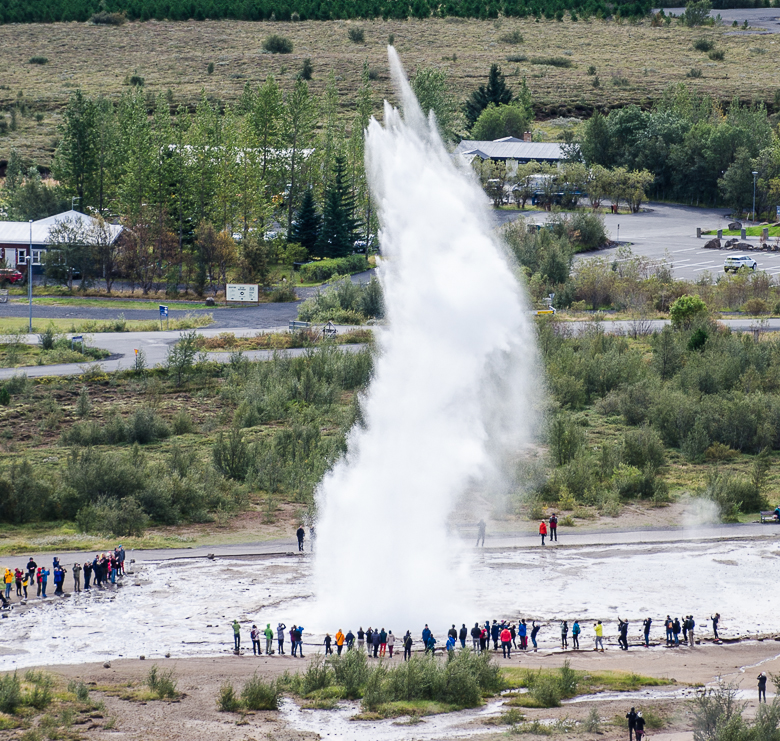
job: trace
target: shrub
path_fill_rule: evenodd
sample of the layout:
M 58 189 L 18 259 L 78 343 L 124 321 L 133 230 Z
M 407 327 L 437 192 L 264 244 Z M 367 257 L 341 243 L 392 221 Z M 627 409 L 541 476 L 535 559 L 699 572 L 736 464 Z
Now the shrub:
M 648 426 L 635 430 L 625 433 L 622 458 L 627 465 L 642 469 L 649 465 L 655 468 L 659 468 L 665 464 L 665 453 L 663 443 L 657 432 Z
M 708 53 L 709 58 L 714 61 L 723 61 L 725 57 L 725 51 L 721 49 L 717 50 L 713 50 Z
M 308 695 L 317 690 L 323 689 L 330 686 L 333 677 L 333 673 L 329 666 L 325 663 L 321 655 L 317 655 L 312 660 L 303 676 L 302 685 L 303 694 Z
M 163 419 L 155 412 L 150 409 L 142 408 L 137 410 L 126 422 L 126 440 L 131 443 L 136 442 L 143 445 L 152 442 L 169 437 L 171 433 L 170 429 Z
M 524 38 L 522 34 L 517 30 L 513 31 L 500 36 L 499 40 L 503 43 L 513 45 L 521 44 L 524 43 Z
M 588 716 L 582 724 L 583 730 L 589 733 L 601 734 L 601 718 L 597 709 L 594 706 L 590 711 Z
M 53 324 L 49 324 L 47 328 L 43 332 L 38 335 L 41 347 L 44 350 L 52 350 L 59 335 Z
M 756 316 L 769 313 L 769 307 L 766 301 L 759 298 L 752 298 L 745 303 L 744 308 L 745 312 L 753 316 Z
M 571 416 L 560 414 L 555 417 L 550 424 L 548 436 L 551 457 L 557 466 L 563 466 L 575 458 L 584 444 L 585 436 L 580 426 Z
M 710 471 L 707 484 L 702 495 L 717 503 L 721 512 L 721 516 L 724 521 L 736 521 L 740 512 L 746 513 L 757 512 L 764 508 L 767 504 L 755 483 L 745 477 L 733 474 L 722 474 Z
M 9 714 L 14 714 L 17 708 L 22 703 L 21 688 L 21 683 L 15 671 L 13 674 L 7 674 L 4 676 L 0 677 L 0 711 Z
M 311 80 L 313 72 L 313 65 L 311 59 L 307 57 L 303 61 L 299 77 L 304 80 Z
M 523 54 L 515 54 L 513 55 L 507 55 L 506 60 L 509 62 L 518 63 L 527 61 L 528 59 L 527 55 Z
M 574 66 L 572 60 L 566 57 L 537 57 L 531 59 L 529 63 L 536 65 L 545 65 L 563 68 L 570 68 Z
M 134 87 L 143 87 L 145 83 L 145 78 L 136 74 L 129 77 L 128 84 Z
M 100 534 L 111 534 L 117 536 L 142 536 L 148 524 L 148 518 L 136 497 L 126 497 L 117 503 L 103 500 L 93 504 L 88 504 L 80 509 L 76 515 L 76 524 L 81 532 Z
M 686 77 L 691 78 L 701 78 L 703 74 L 701 68 L 693 67 L 686 73 Z
M 278 54 L 288 54 L 293 52 L 293 44 L 291 40 L 286 37 L 276 34 L 272 34 L 265 39 L 263 43 L 263 49 L 269 53 Z
M 597 71 L 596 67 L 592 65 L 588 67 L 587 74 L 590 76 L 595 76 Z
M 192 433 L 194 430 L 194 426 L 192 418 L 188 412 L 184 409 L 180 409 L 174 416 L 171 421 L 171 427 L 174 435 L 182 435 Z
M 540 707 L 546 708 L 559 707 L 561 704 L 562 695 L 560 685 L 557 678 L 553 675 L 546 673 L 540 673 L 539 677 L 535 680 L 529 690 L 529 695 L 537 702 Z
M 350 40 L 354 43 L 364 43 L 365 37 L 364 29 L 359 27 L 350 27 L 348 30 L 348 36 Z
M 146 683 L 150 690 L 155 694 L 158 699 L 174 699 L 178 696 L 177 685 L 172 669 L 164 670 L 160 671 L 157 665 L 153 665 L 148 674 L 146 679 Z
M 89 699 L 89 687 L 82 681 L 77 682 L 72 680 L 68 685 L 68 691 L 75 695 L 80 702 L 87 702 Z
M 220 711 L 225 712 L 235 712 L 239 710 L 241 706 L 241 703 L 231 683 L 227 682 L 221 686 L 217 700 L 217 704 Z
M 365 685 L 368 677 L 369 671 L 366 652 L 353 650 L 332 658 L 330 664 L 333 670 L 333 677 L 336 684 L 344 687 L 346 699 L 358 699 L 361 695 L 362 689 Z
M 694 40 L 693 45 L 694 49 L 704 52 L 710 52 L 714 47 L 714 42 L 708 39 L 701 38 Z
M 209 62 L 207 68 L 207 73 L 208 75 L 212 75 L 214 71 L 214 64 L 213 62 Z
M 707 307 L 703 300 L 697 295 L 690 295 L 686 294 L 675 300 L 670 309 L 670 317 L 672 325 L 677 326 L 688 326 L 696 320 L 706 317 L 707 313 Z
M 44 65 L 48 63 L 48 58 L 44 56 L 34 56 L 29 59 L 29 63 L 31 64 Z
M 279 704 L 280 691 L 277 683 L 272 681 L 266 682 L 255 674 L 251 679 L 246 683 L 241 692 L 241 700 L 244 707 L 249 710 L 278 710 Z
M 303 265 L 300 270 L 300 275 L 302 282 L 318 282 L 325 281 L 334 276 L 362 272 L 369 268 L 366 256 L 357 254 L 342 258 L 325 259 Z
M 119 26 L 124 24 L 128 20 L 124 12 L 117 12 L 111 13 L 103 10 L 92 15 L 90 19 L 90 22 L 97 25 L 112 25 Z
M 246 477 L 250 464 L 249 447 L 243 437 L 239 428 L 234 425 L 229 432 L 227 438 L 220 432 L 213 446 L 212 453 L 214 465 L 223 475 L 234 480 L 243 481 Z

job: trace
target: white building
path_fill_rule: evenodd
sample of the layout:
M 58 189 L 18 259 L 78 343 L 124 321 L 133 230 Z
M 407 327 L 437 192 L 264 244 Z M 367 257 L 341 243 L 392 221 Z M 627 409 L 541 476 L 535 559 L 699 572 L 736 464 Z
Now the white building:
M 48 248 L 49 232 L 51 228 L 64 221 L 78 221 L 85 231 L 93 224 L 93 218 L 89 216 L 73 210 L 62 213 L 32 222 L 20 222 L 0 221 L 0 262 L 4 261 L 10 267 L 25 272 L 30 249 L 32 249 L 32 261 L 34 272 L 39 272 L 42 264 L 42 258 Z M 122 232 L 122 227 L 118 225 L 107 225 L 115 241 Z

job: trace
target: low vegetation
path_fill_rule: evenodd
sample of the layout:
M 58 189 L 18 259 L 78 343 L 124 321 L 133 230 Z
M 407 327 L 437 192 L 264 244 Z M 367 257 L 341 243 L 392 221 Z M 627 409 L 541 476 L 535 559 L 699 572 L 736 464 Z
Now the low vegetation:
M 315 484 L 344 450 L 346 433 L 358 412 L 352 398 L 369 380 L 372 366 L 370 350 L 343 352 L 329 343 L 295 358 L 277 356 L 264 363 L 249 363 L 238 352 L 229 364 L 212 363 L 198 356 L 195 335 L 188 335 L 171 351 L 167 369 L 129 371 L 108 376 L 97 369 L 79 378 L 30 380 L 20 375 L 0 386 L 0 418 L 5 464 L 0 473 L 0 518 L 18 528 L 5 548 L 26 547 L 25 527 L 32 536 L 45 522 L 49 532 L 57 532 L 59 522 L 76 541 L 112 534 L 141 537 L 148 525 L 213 522 L 223 524 L 230 515 L 250 508 L 272 523 L 281 504 L 291 502 L 303 512 L 311 505 Z M 67 538 L 54 537 L 35 548 L 62 548 Z M 33 467 L 29 459 L 34 450 L 39 464 Z M 50 453 L 40 465 L 42 449 Z
M 349 651 L 340 656 L 332 656 L 324 660 L 320 655 L 311 661 L 305 673 L 285 674 L 279 683 L 283 689 L 298 695 L 319 707 L 331 705 L 338 699 L 361 699 L 362 712 L 357 719 L 366 719 L 428 714 L 480 706 L 483 696 L 495 695 L 504 686 L 500 670 L 488 653 L 478 655 L 467 649 L 450 653 L 443 662 L 429 655 L 415 655 L 409 661 L 390 667 L 382 663 L 376 666 L 370 666 L 364 651 Z
M 673 680 L 655 678 L 634 673 L 614 671 L 592 672 L 572 669 L 568 661 L 557 669 L 524 669 L 515 667 L 503 668 L 501 673 L 509 687 L 527 689 L 527 693 L 513 694 L 508 704 L 515 707 L 542 708 L 558 707 L 562 701 L 576 696 L 596 694 L 602 692 L 633 692 L 645 687 L 665 686 L 673 683 Z

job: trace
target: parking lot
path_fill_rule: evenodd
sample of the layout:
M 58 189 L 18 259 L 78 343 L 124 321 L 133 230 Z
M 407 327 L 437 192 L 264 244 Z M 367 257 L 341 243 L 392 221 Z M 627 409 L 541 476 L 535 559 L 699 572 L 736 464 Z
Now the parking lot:
M 643 255 L 653 260 L 666 260 L 672 265 L 676 279 L 698 280 L 707 271 L 715 277 L 723 274 L 723 264 L 726 256 L 738 254 L 734 251 L 704 249 L 704 244 L 714 237 L 706 236 L 696 239 L 697 226 L 705 230 L 726 229 L 730 220 L 727 209 L 704 209 L 673 205 L 651 203 L 644 205 L 645 211 L 637 214 L 606 214 L 605 223 L 612 240 L 624 245 L 630 245 L 633 253 Z M 780 275 L 780 252 L 767 252 L 751 251 L 746 253 L 751 255 L 758 264 L 758 270 L 763 270 L 773 276 Z M 615 260 L 618 247 L 612 247 L 595 252 L 578 255 L 577 260 L 586 259 L 597 256 Z M 546 215 L 534 212 L 524 215 L 529 222 L 544 223 Z M 757 244 L 759 237 L 751 237 L 744 241 Z M 750 222 L 743 222 L 746 227 Z

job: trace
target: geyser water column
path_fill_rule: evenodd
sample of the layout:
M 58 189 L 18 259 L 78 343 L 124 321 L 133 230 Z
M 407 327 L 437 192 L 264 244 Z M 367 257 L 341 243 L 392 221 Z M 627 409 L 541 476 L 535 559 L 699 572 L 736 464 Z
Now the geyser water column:
M 522 292 L 504 250 L 491 231 L 486 197 L 472 176 L 458 168 L 439 137 L 434 120 L 424 118 L 394 50 L 389 48 L 390 65 L 402 102 L 403 114 L 385 102 L 384 126 L 371 119 L 366 138 L 366 167 L 381 226 L 382 261 L 378 273 L 385 295 L 387 326 L 380 331 L 374 377 L 362 404 L 364 424 L 351 431 L 347 454 L 324 479 L 317 493 L 318 513 L 314 582 L 317 599 L 315 621 L 322 630 L 382 624 L 400 634 L 404 629 L 477 618 L 469 608 L 468 559 L 459 539 L 447 536 L 447 522 L 458 499 L 482 481 L 500 482 L 496 461 L 529 440 L 533 429 L 535 349 Z

